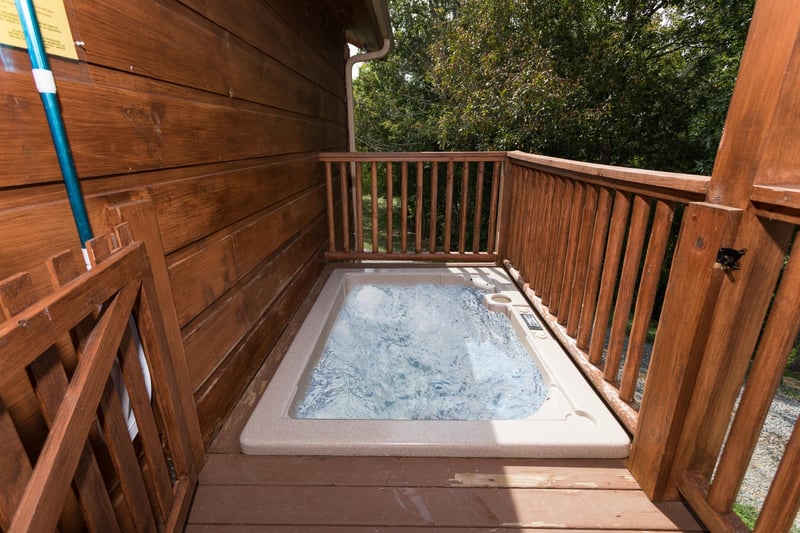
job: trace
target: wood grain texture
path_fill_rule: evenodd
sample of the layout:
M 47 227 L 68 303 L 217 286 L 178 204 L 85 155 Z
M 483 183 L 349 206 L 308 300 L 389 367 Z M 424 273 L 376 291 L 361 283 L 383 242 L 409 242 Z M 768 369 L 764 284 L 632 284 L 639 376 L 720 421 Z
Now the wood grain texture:
M 603 264 L 603 255 L 605 250 L 612 205 L 612 192 L 603 186 L 599 192 L 596 218 L 591 243 L 591 248 L 587 264 L 588 269 L 587 273 L 585 289 L 582 301 L 583 302 L 577 334 L 577 347 L 584 351 L 588 349 L 594 320 L 599 287 Z
M 592 330 L 591 340 L 589 348 L 589 361 L 596 366 L 601 362 L 611 313 L 613 294 L 615 288 L 631 202 L 630 196 L 616 190 L 614 197 L 614 203 L 602 269 L 602 274 Z
M 108 227 L 104 212 L 107 204 L 151 199 L 157 224 L 148 237 L 157 237 L 170 274 L 157 282 L 159 294 L 170 294 L 177 304 L 176 323 L 185 326 L 204 315 L 248 273 L 258 268 L 325 209 L 315 194 L 324 177 L 315 156 L 317 151 L 342 149 L 346 144 L 345 125 L 343 32 L 328 5 L 317 9 L 290 2 L 243 2 L 233 10 L 225 1 L 129 3 L 116 1 L 76 6 L 73 14 L 85 44 L 85 64 L 56 66 L 60 102 L 93 228 L 99 232 Z M 11 145 L 0 156 L 0 228 L 9 238 L 0 251 L 0 277 L 30 269 L 36 291 L 46 288 L 47 273 L 42 265 L 47 255 L 78 244 L 41 106 L 23 53 L 11 52 L 18 67 L 0 73 L 8 103 L 0 111 Z M 27 420 L 17 399 L 32 393 L 19 389 L 11 408 Z M 184 353 L 180 337 L 169 353 Z M 188 376 L 184 388 L 193 391 Z M 242 391 L 228 390 L 234 399 Z M 222 380 L 242 386 L 241 380 Z
M 324 456 L 308 457 L 292 456 L 252 456 L 216 453 L 210 455 L 208 465 L 201 475 L 200 483 L 207 484 L 247 485 L 305 485 L 403 487 L 423 486 L 447 488 L 470 487 L 638 490 L 638 485 L 626 469 L 622 460 L 577 459 L 571 460 L 488 459 L 442 458 L 437 459 L 388 457 L 342 457 Z
M 650 211 L 650 205 L 649 200 L 639 195 L 635 195 L 633 204 L 623 264 L 619 277 L 617 291 L 614 303 L 614 311 L 608 343 L 604 368 L 604 376 L 607 381 L 616 384 L 618 375 L 624 340 L 627 330 L 634 292 L 639 281 L 639 273 L 640 261 L 644 245 Z
M 558 297 L 559 303 L 557 310 L 553 312 L 558 318 L 560 324 L 566 325 L 569 315 L 569 309 L 572 299 L 572 284 L 575 274 L 577 261 L 582 261 L 586 259 L 578 257 L 578 249 L 580 238 L 582 216 L 584 209 L 584 201 L 587 187 L 581 184 L 576 184 L 571 201 L 569 203 L 571 210 L 567 249 L 564 261 L 563 275 L 556 285 L 558 289 L 554 297 Z
M 144 243 L 150 260 L 150 275 L 143 280 L 143 296 L 140 301 L 139 315 L 146 321 L 138 323 L 140 328 L 147 328 L 153 316 L 164 325 L 162 336 L 143 336 L 143 341 L 153 358 L 149 365 L 156 370 L 162 369 L 161 373 L 170 384 L 171 393 L 177 396 L 179 405 L 173 406 L 176 416 L 185 424 L 188 437 L 179 442 L 173 437 L 174 453 L 184 452 L 187 472 L 201 468 L 204 461 L 199 428 L 192 399 L 190 382 L 184 346 L 180 337 L 180 331 L 160 236 L 152 203 L 146 200 L 118 205 L 108 208 L 105 214 L 111 226 L 126 222 L 135 238 Z
M 759 345 L 735 416 L 709 494 L 709 504 L 719 511 L 731 508 L 744 477 L 759 435 L 753 428 L 762 428 L 778 385 L 781 381 L 788 358 L 800 330 L 800 309 L 797 305 L 796 296 L 800 291 L 800 248 L 794 246 L 776 291 L 764 331 L 763 341 Z M 789 492 L 788 497 L 797 498 Z
M 507 152 L 508 159 L 515 164 L 543 170 L 605 186 L 613 185 L 621 190 L 640 193 L 648 192 L 653 196 L 666 199 L 696 200 L 704 197 L 710 180 L 707 176 L 690 175 L 621 167 L 574 161 L 516 151 Z
M 286 23 L 281 14 L 270 3 L 256 0 L 246 0 L 237 2 L 237 9 L 230 9 L 230 4 L 225 0 L 182 0 L 182 3 L 190 7 L 280 63 L 289 67 L 327 89 L 340 99 L 344 100 L 344 59 L 331 54 L 327 57 L 304 38 L 304 30 L 314 23 L 306 19 L 304 27 L 295 28 Z M 330 84 L 330 78 L 339 78 L 342 82 L 335 84 Z
M 639 422 L 631 450 L 631 470 L 646 492 L 655 499 L 660 499 L 668 491 L 667 480 L 690 398 L 702 353 L 708 339 L 709 325 L 725 275 L 722 270 L 714 268 L 717 251 L 720 247 L 731 246 L 741 215 L 741 210 L 703 203 L 692 203 L 687 206 L 665 296 L 661 319 L 657 332 L 645 390 L 639 414 Z
M 240 280 L 235 288 L 230 291 L 224 298 L 217 301 L 184 329 L 184 343 L 186 347 L 186 357 L 193 386 L 195 391 L 201 386 L 230 351 L 258 320 L 273 299 L 291 279 L 299 266 L 303 261 L 303 249 L 297 246 L 285 248 L 270 261 L 265 262 Z M 320 245 L 324 240 L 324 231 L 312 234 Z M 301 243 L 314 249 L 313 240 L 307 239 Z M 322 220 L 321 216 L 316 220 L 315 224 Z
M 201 524 L 283 524 L 341 526 L 360 525 L 422 527 L 495 527 L 499 526 L 604 529 L 670 529 L 697 530 L 698 526 L 685 510 L 673 505 L 656 506 L 637 491 L 544 489 L 448 488 L 414 487 L 300 486 L 246 486 L 230 485 L 208 486 L 201 485 L 195 498 L 189 522 Z M 261 505 L 251 505 L 258 500 Z
M 195 395 L 199 419 L 206 441 L 217 430 L 236 403 L 241 394 L 233 396 L 230 391 L 244 391 L 247 385 L 290 318 L 314 282 L 322 266 L 320 244 L 320 237 L 324 232 L 321 216 L 300 234 L 286 249 L 282 254 L 266 264 L 264 271 L 250 283 L 249 290 L 259 284 L 266 286 L 255 293 L 261 300 L 253 303 L 263 309 L 250 329 L 228 353 L 206 381 L 200 386 Z M 270 288 L 268 283 L 276 281 L 283 282 Z
M 656 207 L 639 284 L 622 375 L 620 379 L 620 398 L 626 401 L 631 401 L 634 395 L 636 383 L 639 375 L 647 332 L 653 312 L 657 289 L 660 278 L 674 213 L 674 207 L 665 201 L 657 200 Z
M 753 214 L 745 212 L 736 246 L 748 249 L 747 261 L 741 263 L 741 270 L 724 280 L 719 305 L 724 309 L 746 309 L 746 313 L 717 313 L 711 325 L 711 334 L 700 369 L 681 438 L 683 442 L 679 447 L 671 476 L 675 483 L 685 470 L 701 474 L 710 479 L 730 423 L 730 416 L 750 364 L 778 278 L 794 228 L 781 222 L 760 219 Z M 719 368 L 725 368 L 724 376 L 720 376 Z
M 583 298 L 586 292 L 587 273 L 590 261 L 590 245 L 593 234 L 596 215 L 598 190 L 589 184 L 586 188 L 584 210 L 581 216 L 581 225 L 577 250 L 575 272 L 572 280 L 570 280 L 569 290 L 571 301 L 569 307 L 569 313 L 567 323 L 567 332 L 572 338 L 576 336 L 580 318 L 583 308 Z
M 797 152 L 788 148 L 791 138 L 796 138 L 798 103 L 796 91 L 791 90 L 797 82 L 798 63 L 800 56 L 797 52 L 798 29 L 800 25 L 800 5 L 763 1 L 755 7 L 726 121 L 726 134 L 721 141 L 716 160 L 708 193 L 708 201 L 744 208 L 753 183 L 776 184 L 788 181 L 796 183 Z
M 340 144 L 345 132 L 342 124 L 265 109 L 257 111 L 229 102 L 225 105 L 194 102 L 181 98 L 139 93 L 128 89 L 64 81 L 59 84 L 59 96 L 77 170 L 82 178 L 230 160 L 335 148 Z M 38 108 L 38 96 L 26 74 L 6 72 L 4 81 L 9 98 L 30 111 L 16 116 L 8 106 L 0 107 L 0 131 L 12 144 L 0 154 L 0 184 L 7 186 L 57 181 L 60 177 L 43 114 Z

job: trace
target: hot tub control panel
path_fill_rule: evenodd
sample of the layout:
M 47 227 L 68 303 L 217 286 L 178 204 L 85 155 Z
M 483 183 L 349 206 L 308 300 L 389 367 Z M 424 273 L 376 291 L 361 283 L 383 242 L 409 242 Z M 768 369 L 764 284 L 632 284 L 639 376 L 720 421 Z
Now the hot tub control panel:
M 533 314 L 527 313 L 520 313 L 521 318 L 524 320 L 529 329 L 534 330 L 543 330 L 542 326 L 540 325 Z

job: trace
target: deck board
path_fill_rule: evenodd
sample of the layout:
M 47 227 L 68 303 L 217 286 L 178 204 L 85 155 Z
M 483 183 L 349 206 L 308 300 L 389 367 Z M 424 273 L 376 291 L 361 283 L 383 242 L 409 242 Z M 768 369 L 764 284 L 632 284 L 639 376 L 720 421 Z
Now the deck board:
M 201 477 L 189 520 L 192 526 L 226 526 L 231 524 L 267 526 L 420 527 L 490 528 L 501 527 L 560 529 L 651 530 L 699 530 L 699 526 L 682 504 L 652 504 L 630 478 L 622 463 L 613 468 L 604 460 L 594 469 L 589 461 L 575 462 L 510 460 L 411 458 L 293 457 L 211 456 Z
M 420 529 L 407 527 L 343 526 L 296 526 L 272 525 L 268 528 L 258 525 L 228 524 L 224 525 L 212 524 L 190 524 L 185 528 L 185 533 L 260 533 L 267 531 L 274 533 L 412 533 Z M 509 527 L 494 527 L 489 530 L 493 533 L 542 533 L 555 530 L 549 528 Z M 436 527 L 436 533 L 486 533 L 487 528 L 469 527 Z M 558 529 L 559 533 L 597 533 L 597 529 Z M 641 529 L 616 529 L 614 533 L 641 533 Z
M 296 485 L 465 488 L 470 487 L 584 489 L 638 490 L 639 486 L 624 466 L 623 461 L 611 459 L 577 460 L 548 460 L 437 458 L 357 457 L 249 456 L 238 454 L 213 454 L 208 457 L 207 466 L 200 475 L 200 483 L 212 485 L 274 485 L 291 486 Z M 591 474 L 587 476 L 585 469 L 591 469 Z
M 682 503 L 654 504 L 647 499 L 621 459 L 538 459 L 355 457 L 249 456 L 238 454 L 238 436 L 272 372 L 280 359 L 321 287 L 319 282 L 311 293 L 213 443 L 209 447 L 207 463 L 201 474 L 185 531 L 189 532 L 250 533 L 260 531 L 319 533 L 324 532 L 408 532 L 434 529 L 445 532 L 496 531 L 502 532 L 571 531 L 697 531 L 703 529 Z M 327 278 L 328 268 L 320 281 Z

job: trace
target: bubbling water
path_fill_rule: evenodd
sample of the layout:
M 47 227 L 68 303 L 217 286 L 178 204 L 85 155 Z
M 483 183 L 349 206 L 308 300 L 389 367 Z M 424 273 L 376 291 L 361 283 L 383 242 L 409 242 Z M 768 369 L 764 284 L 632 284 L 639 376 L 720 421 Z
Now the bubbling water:
M 546 389 L 541 372 L 514 332 L 507 317 L 487 310 L 482 301 L 484 293 L 474 287 L 430 284 L 402 285 L 360 285 L 348 293 L 318 363 L 311 373 L 307 391 L 293 413 L 294 418 L 339 419 L 499 420 L 525 419 L 534 414 L 546 399 Z

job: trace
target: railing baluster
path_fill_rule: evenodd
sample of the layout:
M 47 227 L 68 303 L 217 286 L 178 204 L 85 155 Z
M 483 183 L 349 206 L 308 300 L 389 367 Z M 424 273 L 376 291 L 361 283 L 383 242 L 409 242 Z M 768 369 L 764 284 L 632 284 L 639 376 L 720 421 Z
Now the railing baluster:
M 731 509 L 743 479 L 759 435 L 754 429 L 762 427 L 776 389 L 781 379 L 791 350 L 800 330 L 800 308 L 797 304 L 797 296 L 800 292 L 800 248 L 795 244 L 776 293 L 746 385 L 712 484 L 709 491 L 709 505 L 718 512 L 725 513 Z
M 574 276 L 576 266 L 579 237 L 581 228 L 581 216 L 584 208 L 585 186 L 576 182 L 571 205 L 571 213 L 570 228 L 567 239 L 567 253 L 564 262 L 563 278 L 557 280 L 559 304 L 557 315 L 559 324 L 565 325 L 569 316 L 570 294 L 569 290 Z
M 454 181 L 454 166 L 453 161 L 448 161 L 447 168 L 446 196 L 445 217 L 443 252 L 450 253 L 451 235 L 452 211 L 453 179 Z
M 495 252 L 495 242 L 496 222 L 498 215 L 497 210 L 500 181 L 502 180 L 500 171 L 502 163 L 498 161 L 493 161 L 492 182 L 492 190 L 490 204 L 488 227 L 487 246 L 487 251 L 491 252 Z
M 590 362 L 595 365 L 599 364 L 602 358 L 613 298 L 613 294 L 616 283 L 630 204 L 630 195 L 617 190 L 615 198 L 607 244 L 595 319 L 593 324 L 589 356 Z
M 469 165 L 469 162 L 465 161 L 463 164 L 461 191 L 461 199 L 459 213 L 459 219 L 460 227 L 459 236 L 458 251 L 460 254 L 464 253 L 466 247 L 465 243 L 466 239 L 466 231 L 468 216 Z
M 549 226 L 547 218 L 547 208 L 550 203 L 548 197 L 548 180 L 542 173 L 526 168 L 523 173 L 524 179 L 523 187 L 525 202 L 523 206 L 523 215 L 521 223 L 527 226 L 524 239 L 520 243 L 521 264 L 526 265 L 526 276 L 532 289 L 541 297 L 542 286 L 545 272 L 543 266 L 546 261 L 546 248 L 548 241 L 543 237 Z M 533 224 L 525 224 L 531 217 L 539 223 Z
M 537 264 L 542 258 L 541 251 L 543 242 L 541 233 L 547 225 L 532 226 L 524 221 L 544 212 L 543 208 L 546 203 L 543 196 L 538 195 L 536 191 L 545 191 L 543 186 L 546 182 L 543 177 L 533 170 L 526 169 L 523 186 L 522 223 L 527 227 L 519 244 L 521 248 L 521 265 L 523 266 L 526 278 L 535 290 L 541 288 L 535 285 L 538 273 Z
M 416 230 L 415 237 L 415 251 L 419 254 L 422 250 L 422 217 L 424 206 L 424 189 L 423 185 L 424 171 L 424 166 L 422 161 L 418 161 L 417 164 L 416 203 L 415 226 Z
M 392 162 L 388 161 L 386 164 L 386 181 L 387 185 L 386 196 L 386 249 L 387 253 L 393 253 L 393 189 L 393 169 Z
M 329 252 L 336 252 L 335 232 L 334 209 L 332 173 L 331 162 L 325 162 L 326 191 L 327 205 L 328 230 L 329 244 Z
M 371 164 L 371 210 L 372 236 L 371 249 L 373 253 L 379 252 L 378 235 L 378 203 L 377 170 L 377 162 L 373 161 Z
M 362 186 L 362 167 L 361 163 L 356 163 L 355 168 L 355 184 L 356 196 L 355 200 L 356 204 L 355 214 L 355 218 L 354 222 L 356 226 L 356 248 L 357 252 L 364 252 L 363 219 L 363 209 Z
M 511 181 L 510 188 L 510 198 L 507 204 L 509 212 L 508 220 L 509 222 L 508 234 L 505 238 L 505 248 L 509 258 L 514 258 L 515 265 L 518 269 L 522 267 L 519 261 L 520 245 L 525 228 L 521 220 L 521 213 L 523 202 L 523 192 L 524 170 L 520 167 L 516 166 L 511 169 L 510 176 Z
M 800 425 L 796 419 L 794 428 L 776 473 L 754 529 L 758 533 L 763 532 L 767 533 L 777 531 L 789 531 L 800 508 L 800 478 L 797 474 L 797 466 L 800 462 Z
M 630 402 L 634 395 L 643 353 L 644 345 L 655 299 L 674 214 L 674 207 L 668 202 L 659 199 L 656 204 L 656 209 L 639 287 L 637 297 L 620 386 L 619 396 L 622 400 Z
M 544 230 L 540 237 L 544 245 L 546 261 L 544 265 L 545 272 L 542 291 L 542 299 L 544 304 L 549 306 L 550 312 L 554 315 L 558 315 L 560 302 L 560 289 L 565 267 L 565 260 L 569 243 L 570 224 L 572 221 L 570 205 L 575 193 L 575 188 L 580 186 L 570 180 L 548 176 L 548 199 Z
M 401 253 L 407 253 L 407 240 L 408 204 L 408 166 L 406 161 L 401 162 L 401 244 Z
M 346 162 L 340 162 L 340 183 L 341 199 L 342 221 L 342 228 L 343 246 L 344 252 L 350 253 L 350 235 L 348 189 L 348 178 Z
M 620 274 L 616 299 L 604 370 L 604 378 L 611 383 L 616 383 L 632 302 L 633 295 L 636 287 L 640 261 L 645 239 L 650 209 L 649 201 L 641 195 L 635 195 L 622 270 Z
M 582 309 L 577 334 L 577 347 L 585 351 L 589 346 L 589 340 L 592 330 L 592 325 L 594 320 L 600 280 L 603 264 L 603 258 L 611 213 L 612 197 L 610 190 L 601 186 L 599 193 L 597 212 L 592 239 L 591 250 L 587 264 L 588 266 L 587 279 L 584 291 Z
M 552 258 L 556 253 L 553 249 L 554 245 L 558 245 L 561 241 L 557 237 L 557 233 L 551 233 L 550 235 L 557 238 L 548 238 L 548 232 L 556 232 L 559 228 L 553 223 L 556 218 L 555 212 L 563 194 L 560 190 L 558 179 L 542 172 L 536 172 L 540 178 L 540 183 L 544 184 L 542 190 L 544 194 L 542 198 L 544 203 L 542 212 L 544 216 L 543 223 L 540 227 L 537 237 L 538 243 L 538 253 L 533 261 L 536 271 L 535 276 L 535 289 L 541 296 L 543 305 L 549 305 L 552 278 L 554 274 L 552 266 Z M 530 250 L 528 254 L 533 254 L 534 250 Z
M 484 162 L 482 161 L 478 163 L 477 177 L 476 180 L 475 213 L 473 227 L 473 244 L 472 249 L 473 253 L 478 253 L 480 249 L 482 213 L 482 194 L 484 175 Z
M 578 245 L 576 255 L 576 262 L 574 275 L 569 288 L 570 300 L 567 322 L 567 333 L 571 338 L 576 335 L 580 316 L 582 309 L 582 301 L 585 291 L 588 267 L 588 258 L 590 254 L 591 238 L 594 226 L 598 195 L 598 190 L 594 186 L 586 185 L 584 208 L 581 220 Z
M 438 161 L 432 161 L 431 180 L 431 193 L 430 216 L 430 244 L 429 248 L 431 253 L 435 253 L 437 247 L 436 243 L 437 231 L 437 209 L 438 175 Z

